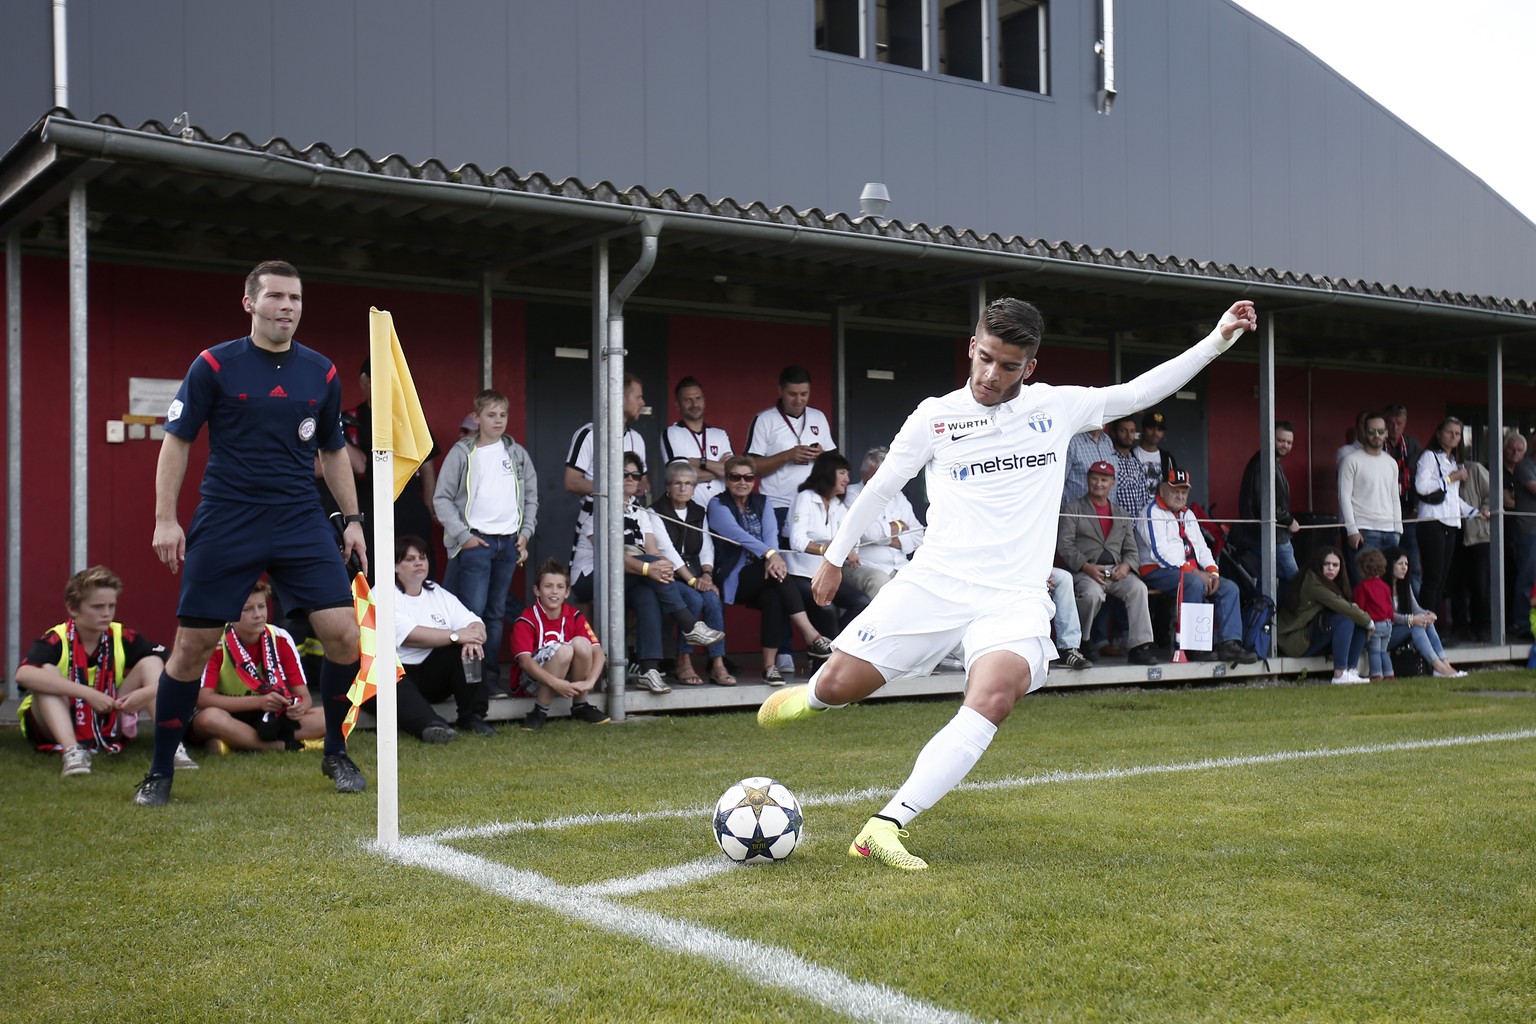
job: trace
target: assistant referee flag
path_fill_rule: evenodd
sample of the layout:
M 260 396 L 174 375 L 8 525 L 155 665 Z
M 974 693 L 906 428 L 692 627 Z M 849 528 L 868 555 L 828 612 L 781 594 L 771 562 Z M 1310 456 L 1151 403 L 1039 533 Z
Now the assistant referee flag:
M 432 438 L 419 402 L 412 378 L 389 312 L 370 307 L 370 364 L 374 369 L 373 380 L 383 382 L 378 367 L 389 366 L 387 411 L 376 399 L 374 403 L 372 450 L 393 452 L 393 494 L 397 499 L 406 483 L 431 454 Z

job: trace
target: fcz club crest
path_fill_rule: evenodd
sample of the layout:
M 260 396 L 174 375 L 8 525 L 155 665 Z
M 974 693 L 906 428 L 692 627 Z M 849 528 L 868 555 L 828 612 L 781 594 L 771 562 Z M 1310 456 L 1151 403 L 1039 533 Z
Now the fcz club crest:
M 1037 410 L 1030 415 L 1027 422 L 1030 429 L 1040 433 L 1047 433 L 1051 429 L 1053 421 L 1049 415 L 1043 411 Z

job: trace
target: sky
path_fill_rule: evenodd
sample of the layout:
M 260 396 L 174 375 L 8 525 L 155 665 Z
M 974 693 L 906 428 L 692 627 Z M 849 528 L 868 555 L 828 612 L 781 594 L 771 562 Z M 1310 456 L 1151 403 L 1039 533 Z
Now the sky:
M 1536 86 L 1529 71 L 1536 34 L 1536 2 L 1527 0 L 1235 0 L 1233 1 L 1294 40 L 1473 172 L 1531 220 L 1536 219 Z

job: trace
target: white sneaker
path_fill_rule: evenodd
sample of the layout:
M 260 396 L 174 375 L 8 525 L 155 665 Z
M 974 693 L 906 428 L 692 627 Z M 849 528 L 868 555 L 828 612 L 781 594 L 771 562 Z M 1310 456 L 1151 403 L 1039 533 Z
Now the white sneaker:
M 722 631 L 714 629 L 699 621 L 693 627 L 685 633 L 683 639 L 692 645 L 703 647 L 709 647 L 723 640 L 726 634 Z
M 197 770 L 200 766 L 191 758 L 183 744 L 178 744 L 174 756 L 173 763 L 176 770 Z
M 660 694 L 671 693 L 671 688 L 665 682 L 658 670 L 652 669 L 641 673 L 634 681 L 637 688 L 646 690 L 653 693 Z
M 1361 684 L 1369 681 L 1365 678 L 1360 676 L 1356 670 L 1352 669 L 1346 669 L 1339 676 L 1332 678 L 1332 683 L 1336 685 L 1342 685 Z
M 781 653 L 777 655 L 775 664 L 781 673 L 793 675 L 796 670 L 794 659 L 792 655 L 788 653 Z
M 78 746 L 64 751 L 62 755 L 61 777 L 67 777 L 90 774 L 92 769 L 92 760 L 90 752 Z
M 1463 670 L 1453 670 L 1451 673 L 1445 673 L 1433 672 L 1433 676 L 1437 678 L 1464 678 L 1469 674 Z

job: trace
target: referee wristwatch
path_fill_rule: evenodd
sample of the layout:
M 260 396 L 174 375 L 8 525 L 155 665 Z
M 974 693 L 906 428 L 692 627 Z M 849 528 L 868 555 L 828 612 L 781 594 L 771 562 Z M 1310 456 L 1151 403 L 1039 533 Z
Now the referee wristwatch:
M 343 517 L 344 525 L 354 523 L 363 524 L 366 519 L 366 513 L 355 513 L 357 514 L 345 515 Z

